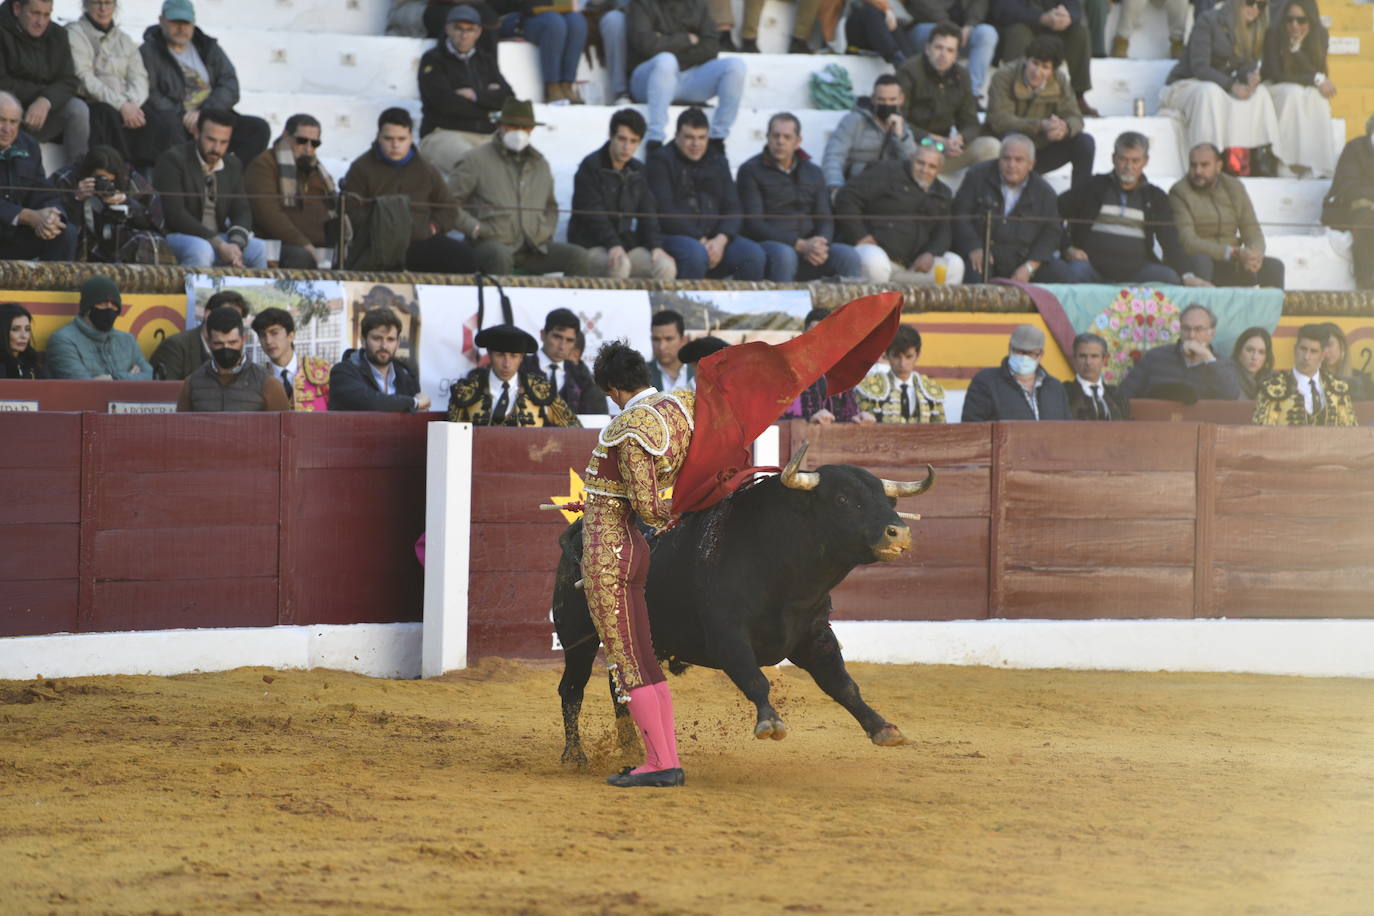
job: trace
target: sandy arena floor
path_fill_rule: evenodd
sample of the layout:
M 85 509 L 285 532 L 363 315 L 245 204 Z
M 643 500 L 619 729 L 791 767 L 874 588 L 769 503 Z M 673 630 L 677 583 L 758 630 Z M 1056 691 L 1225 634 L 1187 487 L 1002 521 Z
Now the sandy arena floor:
M 336 672 L 248 670 L 171 678 L 121 677 L 0 684 L 0 913 L 312 912 L 534 914 L 905 913 L 1374 913 L 1374 682 L 1241 676 L 1048 672 L 853 665 L 867 698 L 914 741 L 904 748 L 875 749 L 849 717 L 794 668 L 770 671 L 792 734 L 782 743 L 752 739 L 752 709 L 717 672 L 697 670 L 673 681 L 689 785 L 681 790 L 616 790 L 601 783 L 623 760 L 613 749 L 604 680 L 594 678 L 583 719 L 592 766 L 586 773 L 562 769 L 555 669 L 492 660 L 437 681 L 381 681 Z

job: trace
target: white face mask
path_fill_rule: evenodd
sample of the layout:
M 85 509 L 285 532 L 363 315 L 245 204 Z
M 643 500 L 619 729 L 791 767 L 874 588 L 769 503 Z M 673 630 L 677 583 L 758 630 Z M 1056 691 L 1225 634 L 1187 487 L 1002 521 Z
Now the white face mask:
M 519 153 L 528 147 L 531 139 L 529 131 L 519 130 L 508 130 L 503 132 L 502 141 L 506 148 L 513 152 Z
M 1016 377 L 1024 377 L 1033 374 L 1036 370 L 1038 363 L 1033 357 L 1022 354 L 1011 354 L 1008 361 L 1009 368 Z

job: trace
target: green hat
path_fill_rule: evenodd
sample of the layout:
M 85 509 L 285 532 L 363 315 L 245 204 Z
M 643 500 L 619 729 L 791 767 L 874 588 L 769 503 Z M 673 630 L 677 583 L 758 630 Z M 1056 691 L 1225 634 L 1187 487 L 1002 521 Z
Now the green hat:
M 191 0 L 165 0 L 161 12 L 162 17 L 172 21 L 183 21 L 195 24 L 195 8 Z
M 504 101 L 497 124 L 522 128 L 531 128 L 537 126 L 543 126 L 543 122 L 534 121 L 534 111 L 532 102 L 512 98 L 508 98 Z
M 80 290 L 80 310 L 83 314 L 96 304 L 111 301 L 122 308 L 122 302 L 119 289 L 116 283 L 108 277 L 103 275 L 94 275 L 83 283 Z

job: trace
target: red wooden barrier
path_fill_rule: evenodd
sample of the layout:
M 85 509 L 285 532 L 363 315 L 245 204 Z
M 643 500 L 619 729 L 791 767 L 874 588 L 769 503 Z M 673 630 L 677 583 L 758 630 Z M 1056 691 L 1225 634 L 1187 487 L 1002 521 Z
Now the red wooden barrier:
M 110 402 L 116 401 L 140 403 L 175 403 L 182 387 L 181 381 L 107 381 L 51 380 L 26 381 L 6 379 L 0 381 L 0 400 L 38 401 L 41 411 L 83 411 L 106 412 Z

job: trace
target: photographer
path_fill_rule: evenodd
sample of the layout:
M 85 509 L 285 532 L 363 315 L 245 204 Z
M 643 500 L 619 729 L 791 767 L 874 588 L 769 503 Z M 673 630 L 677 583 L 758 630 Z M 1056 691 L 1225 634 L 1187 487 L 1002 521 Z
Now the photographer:
M 66 167 L 53 175 L 54 184 L 63 192 L 62 203 L 68 222 L 78 228 L 78 258 L 83 261 L 111 263 L 175 264 L 175 258 L 165 240 L 160 201 L 150 185 L 126 164 L 117 150 L 108 146 L 95 146 L 90 149 L 79 164 Z

